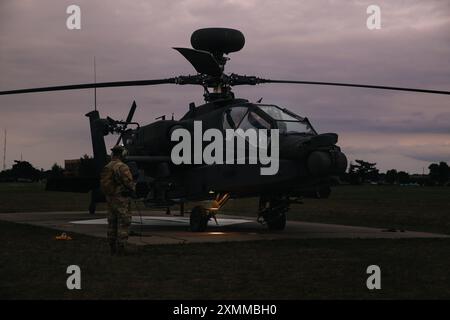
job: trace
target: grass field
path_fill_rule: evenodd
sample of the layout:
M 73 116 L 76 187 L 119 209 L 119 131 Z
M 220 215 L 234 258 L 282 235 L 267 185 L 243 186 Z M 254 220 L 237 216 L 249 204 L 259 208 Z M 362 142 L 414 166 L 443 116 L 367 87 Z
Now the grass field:
M 33 211 L 37 212 L 50 211 L 70 211 L 87 210 L 90 199 L 90 194 L 79 193 L 51 192 L 45 191 L 45 183 L 0 183 L 0 212 L 28 212 Z
M 160 299 L 315 299 L 345 298 L 354 299 L 378 298 L 385 299 L 450 298 L 450 239 L 333 239 L 258 241 L 252 242 L 151 246 L 145 247 L 139 255 L 128 257 L 110 257 L 105 240 L 77 234 L 72 241 L 54 241 L 54 231 L 43 228 L 0 221 L 0 298 L 49 299 L 133 298 Z M 433 188 L 386 186 L 341 186 L 334 188 L 331 198 L 323 200 L 306 200 L 305 204 L 293 206 L 288 218 L 310 221 L 396 228 L 450 233 L 450 188 Z M 80 194 L 45 192 L 40 184 L 0 184 L 0 212 L 75 210 L 85 210 L 89 200 L 88 195 Z M 231 200 L 222 212 L 250 216 L 256 213 L 257 199 Z M 66 267 L 72 264 L 80 265 L 82 272 L 82 291 L 69 291 L 66 287 Z M 372 264 L 380 265 L 382 272 L 382 291 L 369 291 L 366 287 L 366 267 Z
M 391 228 L 436 232 L 450 234 L 450 187 L 411 187 L 366 185 L 368 186 L 341 186 L 335 187 L 329 199 L 306 199 L 304 204 L 292 206 L 288 214 L 288 219 L 305 221 Z M 43 184 L 4 184 L 0 185 L 0 212 L 51 211 L 60 211 L 86 210 L 89 202 L 89 194 L 46 192 Z M 250 216 L 256 217 L 258 202 L 256 198 L 247 199 L 229 200 L 220 213 Z M 104 204 L 99 204 L 99 210 L 104 209 Z
M 318 299 L 344 298 L 355 299 L 377 298 L 381 299 L 402 298 L 450 298 L 450 254 L 450 240 L 429 239 L 377 240 L 288 240 L 235 243 L 149 246 L 139 255 L 127 257 L 110 257 L 105 240 L 78 235 L 71 241 L 55 241 L 53 231 L 44 228 L 4 222 L 0 222 L 0 231 L 3 239 L 0 243 L 0 298 L 45 299 L 89 299 L 93 298 L 112 299 L 122 298 L 173 299 Z M 378 264 L 382 271 L 381 291 L 369 291 L 366 287 L 366 267 L 372 264 Z M 82 290 L 66 290 L 66 267 L 73 264 L 80 266 Z
M 304 204 L 294 205 L 288 213 L 288 219 L 295 220 L 353 225 L 435 232 L 450 234 L 450 187 L 412 187 L 365 185 L 363 186 L 339 186 L 334 188 L 329 199 L 305 199 Z M 224 212 L 242 213 L 248 215 L 247 211 L 256 212 L 258 199 L 248 199 L 246 200 L 231 201 L 224 207 Z

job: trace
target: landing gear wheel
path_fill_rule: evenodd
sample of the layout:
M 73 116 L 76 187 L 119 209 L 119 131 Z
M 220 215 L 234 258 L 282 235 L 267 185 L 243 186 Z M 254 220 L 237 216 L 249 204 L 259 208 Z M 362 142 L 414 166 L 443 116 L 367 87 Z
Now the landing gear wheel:
M 204 232 L 206 229 L 208 222 L 209 218 L 207 209 L 202 206 L 197 206 L 192 209 L 190 216 L 190 227 L 191 231 L 196 232 Z
M 284 230 L 286 226 L 286 213 L 289 209 L 289 200 L 287 197 L 277 196 L 272 197 L 260 197 L 259 209 L 258 222 L 266 224 L 269 230 Z
M 281 214 L 274 215 L 267 218 L 266 222 L 269 230 L 284 230 L 286 225 L 286 214 L 284 213 L 279 213 Z

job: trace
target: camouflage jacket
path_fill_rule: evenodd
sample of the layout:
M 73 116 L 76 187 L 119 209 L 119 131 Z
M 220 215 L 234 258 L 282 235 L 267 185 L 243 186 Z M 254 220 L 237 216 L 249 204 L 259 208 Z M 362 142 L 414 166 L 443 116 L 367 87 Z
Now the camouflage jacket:
M 114 159 L 105 166 L 102 171 L 100 177 L 100 186 L 103 193 L 107 196 L 130 196 L 130 193 L 135 191 L 135 184 L 130 170 L 128 165 L 117 159 Z

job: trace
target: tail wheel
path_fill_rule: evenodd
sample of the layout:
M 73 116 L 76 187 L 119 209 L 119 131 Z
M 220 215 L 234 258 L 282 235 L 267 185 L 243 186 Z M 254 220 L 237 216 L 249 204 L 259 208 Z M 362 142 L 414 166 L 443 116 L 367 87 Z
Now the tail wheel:
M 204 232 L 206 229 L 208 223 L 209 217 L 208 212 L 206 208 L 202 206 L 197 206 L 192 209 L 190 216 L 190 227 L 191 231 L 196 232 Z

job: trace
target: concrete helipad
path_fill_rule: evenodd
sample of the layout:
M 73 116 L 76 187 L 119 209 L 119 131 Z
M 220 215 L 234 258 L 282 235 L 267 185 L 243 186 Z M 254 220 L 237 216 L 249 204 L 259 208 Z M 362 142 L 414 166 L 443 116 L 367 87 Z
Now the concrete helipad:
M 256 222 L 256 218 L 250 217 L 226 216 L 222 215 L 218 217 L 218 225 L 214 221 L 210 221 L 206 232 L 196 233 L 189 231 L 189 217 L 169 216 L 161 212 L 146 212 L 141 216 L 133 216 L 131 231 L 135 235 L 130 237 L 130 242 L 143 245 L 150 244 L 166 244 L 212 242 L 237 241 L 264 240 L 299 238 L 391 238 L 439 238 L 450 237 L 448 235 L 419 232 L 392 230 L 373 228 L 293 221 L 288 221 L 285 231 L 270 231 L 264 226 Z M 100 213 L 94 216 L 81 212 L 42 212 L 38 213 L 0 213 L 0 220 L 15 222 L 47 227 L 64 231 L 70 234 L 75 233 L 80 233 L 103 238 L 106 236 L 106 223 L 105 213 Z

